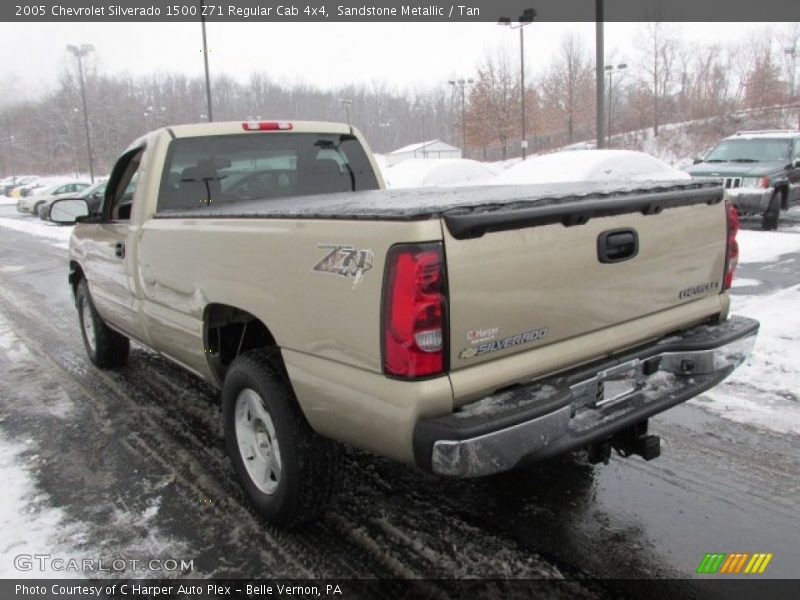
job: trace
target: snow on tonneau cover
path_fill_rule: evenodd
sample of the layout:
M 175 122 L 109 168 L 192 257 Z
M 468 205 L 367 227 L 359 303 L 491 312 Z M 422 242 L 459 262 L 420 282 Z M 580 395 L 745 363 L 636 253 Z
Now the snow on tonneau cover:
M 719 299 L 725 262 L 726 220 L 721 187 L 714 181 L 695 180 L 686 182 L 578 183 L 518 186 L 370 191 L 354 194 L 330 194 L 240 203 L 156 215 L 160 217 L 279 218 L 398 220 L 441 218 L 449 288 L 450 366 L 451 373 L 490 360 L 603 331 L 609 346 L 615 345 L 615 326 L 660 312 L 703 301 L 704 318 L 724 311 Z M 664 333 L 648 331 L 644 324 L 636 333 L 636 343 Z

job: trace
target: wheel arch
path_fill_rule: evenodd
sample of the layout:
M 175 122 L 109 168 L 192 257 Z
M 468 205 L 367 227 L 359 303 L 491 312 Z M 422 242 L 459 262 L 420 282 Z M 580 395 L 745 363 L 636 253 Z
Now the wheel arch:
M 247 351 L 262 349 L 274 349 L 273 360 L 285 376 L 286 371 L 279 347 L 271 330 L 263 321 L 248 311 L 233 305 L 213 302 L 205 306 L 203 313 L 203 342 L 210 371 L 220 385 L 224 381 L 226 370 L 236 357 Z

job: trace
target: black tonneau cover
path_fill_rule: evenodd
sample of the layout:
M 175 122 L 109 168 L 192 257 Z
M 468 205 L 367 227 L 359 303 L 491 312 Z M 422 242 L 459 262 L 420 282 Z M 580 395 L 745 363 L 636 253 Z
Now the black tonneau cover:
M 236 218 L 378 220 L 413 220 L 443 218 L 452 235 L 460 239 L 479 236 L 486 232 L 562 222 L 565 226 L 580 225 L 595 217 L 635 212 L 656 214 L 667 208 L 705 203 L 714 204 L 722 199 L 724 193 L 719 181 L 706 178 L 681 181 L 654 181 L 618 183 L 582 182 L 552 184 L 382 190 L 301 196 L 220 204 L 186 210 L 158 212 L 155 218 Z

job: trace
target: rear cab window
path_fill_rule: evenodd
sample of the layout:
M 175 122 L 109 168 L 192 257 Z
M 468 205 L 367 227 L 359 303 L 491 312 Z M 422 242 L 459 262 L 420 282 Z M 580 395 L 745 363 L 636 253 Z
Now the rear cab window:
M 271 133 L 259 134 L 206 136 L 174 139 L 170 144 L 158 197 L 158 212 L 177 211 L 247 201 L 266 201 L 284 197 L 379 189 L 378 182 L 365 152 L 358 139 L 350 135 L 307 133 Z

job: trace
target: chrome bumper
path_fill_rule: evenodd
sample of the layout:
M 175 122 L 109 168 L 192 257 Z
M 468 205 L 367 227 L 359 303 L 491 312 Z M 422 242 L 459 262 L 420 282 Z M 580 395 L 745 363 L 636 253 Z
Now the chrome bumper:
M 696 327 L 678 336 L 671 336 L 615 359 L 609 359 L 567 374 L 497 394 L 467 405 L 450 416 L 418 422 L 414 438 L 415 456 L 419 465 L 437 474 L 460 477 L 477 477 L 508 470 L 520 464 L 554 456 L 611 437 L 614 433 L 698 395 L 722 381 L 751 354 L 757 335 L 759 322 L 739 317 L 734 317 L 720 324 Z M 620 383 L 624 389 L 618 393 L 607 389 Z
M 725 197 L 729 199 L 738 210 L 744 213 L 750 213 L 761 214 L 767 210 L 772 194 L 771 188 L 766 190 L 759 188 L 738 188 L 736 189 L 725 189 Z

